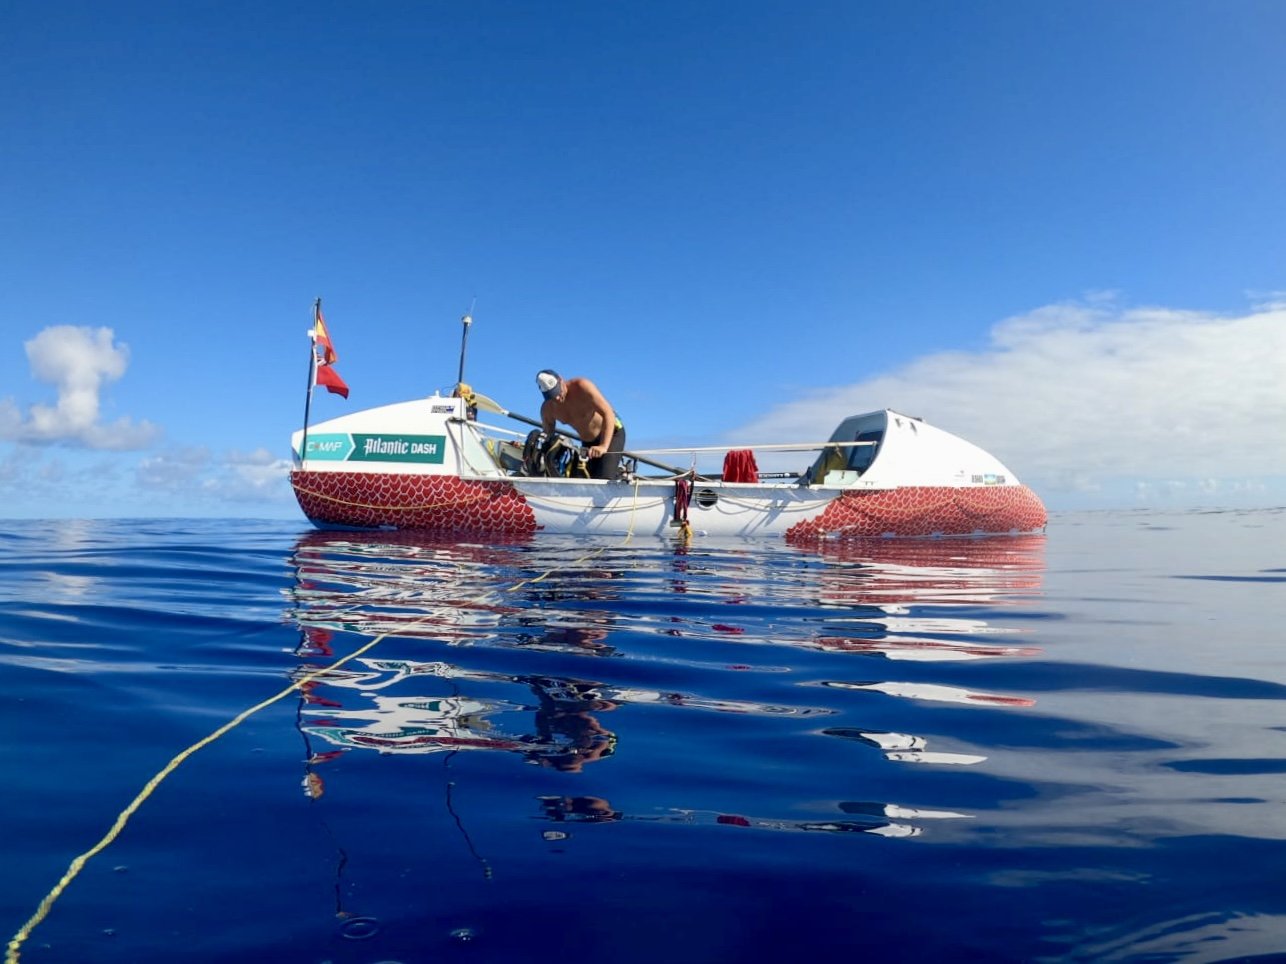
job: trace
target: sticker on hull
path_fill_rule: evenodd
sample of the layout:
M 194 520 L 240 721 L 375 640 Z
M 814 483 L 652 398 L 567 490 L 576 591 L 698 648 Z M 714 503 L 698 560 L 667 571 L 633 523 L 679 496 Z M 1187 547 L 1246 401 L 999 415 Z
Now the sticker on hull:
M 306 458 L 310 460 L 361 462 L 393 462 L 442 464 L 445 456 L 445 436 L 441 435 L 319 433 L 307 437 Z

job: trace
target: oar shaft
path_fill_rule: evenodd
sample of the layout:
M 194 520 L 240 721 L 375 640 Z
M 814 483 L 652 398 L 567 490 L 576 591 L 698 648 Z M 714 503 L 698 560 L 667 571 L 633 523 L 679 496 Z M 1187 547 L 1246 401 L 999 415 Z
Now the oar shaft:
M 725 452 L 740 449 L 752 449 L 758 451 L 813 451 L 824 448 L 843 448 L 876 446 L 877 441 L 832 442 L 821 442 L 766 444 L 758 444 L 687 447 L 678 447 L 648 450 L 642 450 L 644 454 L 668 454 Z

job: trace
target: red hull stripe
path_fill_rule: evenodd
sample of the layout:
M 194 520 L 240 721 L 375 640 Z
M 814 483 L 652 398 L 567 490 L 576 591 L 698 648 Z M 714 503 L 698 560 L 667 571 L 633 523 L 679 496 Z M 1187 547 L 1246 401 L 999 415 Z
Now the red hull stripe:
M 1044 528 L 1048 515 L 1039 498 L 1025 486 L 957 487 L 931 487 L 909 486 L 891 490 L 846 492 L 832 502 L 815 518 L 793 525 L 787 532 L 788 540 L 799 541 L 823 537 L 858 538 L 885 536 L 969 535 L 978 533 L 1029 532 Z
M 294 471 L 290 477 L 300 506 L 307 517 L 316 523 L 365 528 L 394 527 L 482 535 L 528 535 L 537 530 L 536 518 L 526 501 L 509 482 L 467 482 L 454 476 Z

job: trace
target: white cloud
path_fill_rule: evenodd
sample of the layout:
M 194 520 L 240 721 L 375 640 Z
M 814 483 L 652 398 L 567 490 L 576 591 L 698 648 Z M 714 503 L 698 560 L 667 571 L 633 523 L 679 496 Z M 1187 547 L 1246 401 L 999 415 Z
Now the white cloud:
M 220 498 L 232 501 L 253 501 L 276 500 L 287 492 L 286 484 L 291 466 L 290 460 L 275 457 L 266 448 L 260 448 L 252 453 L 231 452 L 225 457 L 224 471 L 219 478 L 208 480 L 207 484 Z
M 190 447 L 170 450 L 142 460 L 136 469 L 136 478 L 139 485 L 144 488 L 156 490 L 178 492 L 191 489 L 211 463 L 211 454 L 203 447 Z
M 888 407 L 918 416 L 989 449 L 1025 482 L 1055 491 L 1090 492 L 1115 482 L 1149 481 L 1145 491 L 1175 490 L 1176 481 L 1194 492 L 1256 493 L 1265 477 L 1286 476 L 1286 302 L 1269 295 L 1246 314 L 1218 314 L 1157 308 L 1121 308 L 1108 296 L 1095 296 L 1082 303 L 1054 304 L 1001 322 L 992 329 L 990 348 L 978 353 L 939 353 L 923 357 L 901 369 L 849 385 L 814 391 L 804 398 L 778 408 L 732 434 L 737 440 L 766 441 L 825 439 L 841 415 Z
M 59 449 L 27 445 L 10 446 L 0 460 L 0 514 L 10 518 L 27 517 L 51 518 L 66 515 L 102 516 L 131 503 L 131 493 L 123 489 L 119 461 L 122 455 L 83 449 Z
M 128 365 L 128 346 L 115 343 L 113 330 L 105 327 L 95 329 L 84 326 L 59 325 L 46 328 L 24 344 L 33 376 L 57 388 L 57 399 L 54 405 L 39 403 L 31 405 L 25 417 L 11 399 L 0 400 L 0 438 L 23 442 L 72 444 L 96 449 L 127 450 L 145 447 L 157 437 L 158 429 L 148 421 L 134 422 L 126 417 L 107 423 L 100 422 L 101 393 L 106 385 L 122 377 Z
M 248 454 L 234 451 L 220 456 L 203 447 L 170 448 L 139 460 L 123 454 L 20 445 L 0 450 L 0 518 L 74 516 L 89 517 L 227 515 L 229 505 L 255 505 L 254 515 L 266 509 L 283 516 L 295 508 L 288 480 L 290 460 L 276 458 L 264 448 Z
M 251 453 L 232 451 L 217 459 L 204 446 L 170 450 L 142 460 L 137 467 L 136 478 L 141 487 L 187 498 L 191 501 L 198 499 L 235 502 L 272 502 L 280 500 L 290 493 L 287 484 L 291 461 L 275 457 L 266 449 L 261 448 Z

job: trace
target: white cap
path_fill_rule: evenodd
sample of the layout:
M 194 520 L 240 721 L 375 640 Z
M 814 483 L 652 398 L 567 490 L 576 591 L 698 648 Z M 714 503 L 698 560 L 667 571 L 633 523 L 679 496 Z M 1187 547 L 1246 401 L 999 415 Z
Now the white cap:
M 562 381 L 560 376 L 553 370 L 546 369 L 539 372 L 536 377 L 536 382 L 538 387 L 545 399 L 551 399 L 557 396 Z

